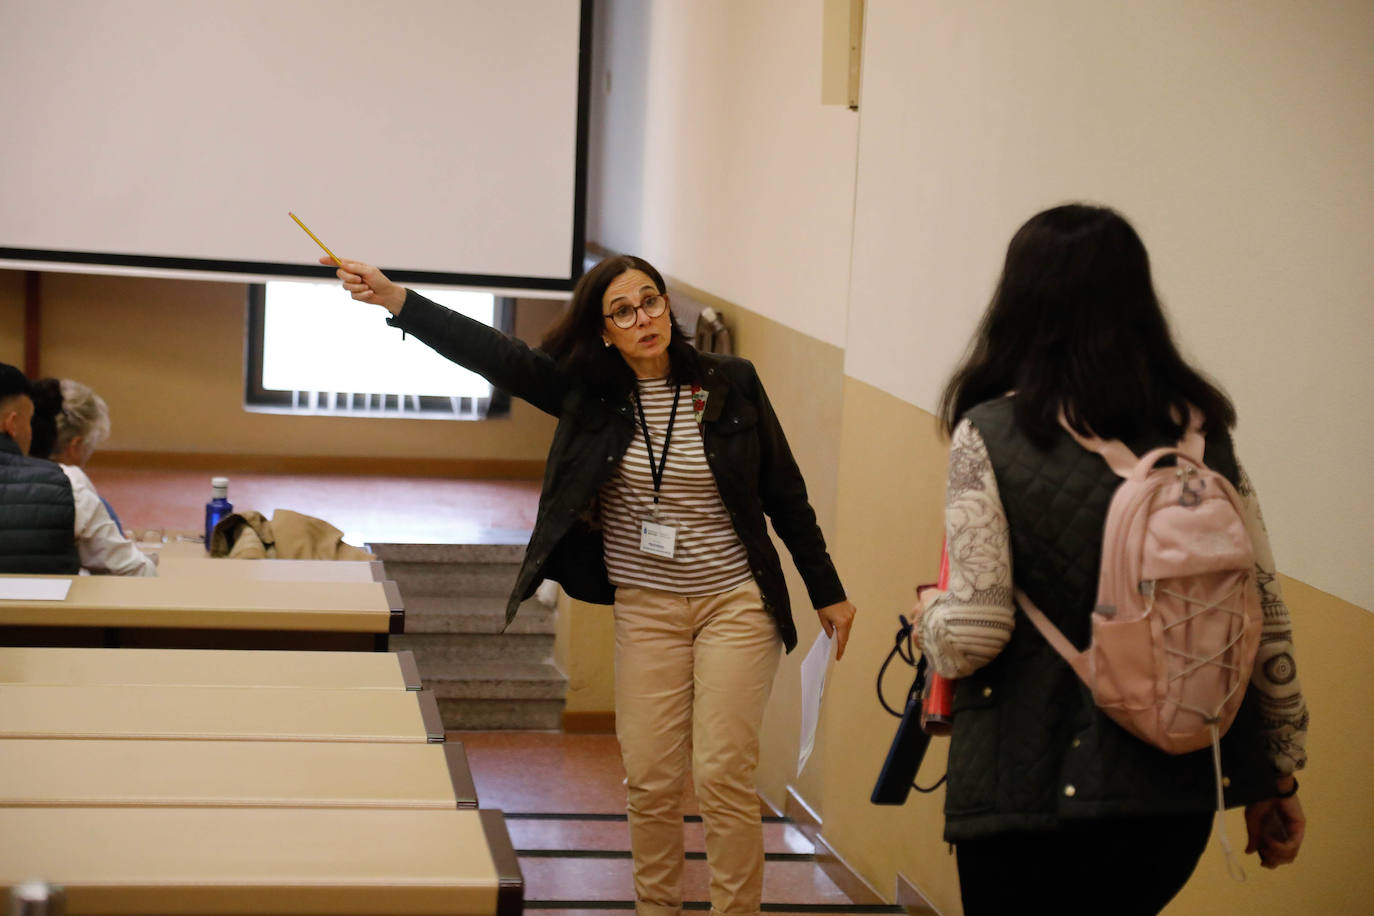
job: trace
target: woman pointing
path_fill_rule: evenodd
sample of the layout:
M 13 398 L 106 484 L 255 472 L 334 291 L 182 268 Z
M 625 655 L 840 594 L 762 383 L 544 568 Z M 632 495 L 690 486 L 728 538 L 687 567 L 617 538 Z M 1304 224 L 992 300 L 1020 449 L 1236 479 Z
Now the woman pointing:
M 507 611 L 507 621 L 544 578 L 557 580 L 572 598 L 615 607 L 616 726 L 626 773 L 638 914 L 680 914 L 683 847 L 681 798 L 690 765 L 705 829 L 713 913 L 750 914 L 759 912 L 764 859 L 759 804 L 754 782 L 762 717 L 783 646 L 790 651 L 798 641 L 780 561 L 767 530 L 766 515 L 793 558 L 823 627 L 842 657 L 855 613 L 830 559 L 796 463 L 754 367 L 744 359 L 696 352 L 675 320 L 661 274 L 640 257 L 614 256 L 599 263 L 578 281 L 567 313 L 536 349 L 390 282 L 375 266 L 344 260 L 337 273 L 354 299 L 386 307 L 389 321 L 445 356 L 559 419 L 547 462 L 536 523 Z

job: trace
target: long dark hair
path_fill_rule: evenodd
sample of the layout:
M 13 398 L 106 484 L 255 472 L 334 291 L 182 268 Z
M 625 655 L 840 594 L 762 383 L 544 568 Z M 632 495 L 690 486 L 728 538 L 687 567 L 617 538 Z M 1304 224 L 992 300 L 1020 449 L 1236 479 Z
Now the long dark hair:
M 606 395 L 627 393 L 635 388 L 635 375 L 616 348 L 604 346 L 603 333 L 606 320 L 602 311 L 605 291 L 612 281 L 627 271 L 638 270 L 649 276 L 661 294 L 668 294 L 660 271 L 643 259 L 632 255 L 613 255 L 602 260 L 580 278 L 574 288 L 570 306 L 564 316 L 543 338 L 540 348 L 598 392 Z M 673 381 L 679 384 L 699 383 L 698 359 L 692 344 L 672 313 L 670 300 L 670 335 L 668 351 Z
M 48 459 L 52 458 L 58 435 L 58 426 L 57 417 L 63 406 L 63 399 L 59 380 L 55 378 L 44 378 L 31 383 L 31 395 L 35 408 L 31 424 L 32 436 L 29 454 L 33 457 Z
M 1137 233 L 1121 215 L 1107 208 L 1072 203 L 1043 211 L 1026 222 L 1011 239 L 999 284 L 962 361 L 943 389 L 938 416 L 949 433 L 971 407 L 1015 390 L 1014 422 L 1033 442 L 1046 447 L 1056 432 L 1060 410 L 1079 433 L 1126 440 L 1149 432 L 1181 437 L 1189 403 L 1203 412 L 1207 429 L 1230 428 L 1236 423 L 1235 408 L 1225 393 L 1181 357 L 1153 287 L 1147 252 Z

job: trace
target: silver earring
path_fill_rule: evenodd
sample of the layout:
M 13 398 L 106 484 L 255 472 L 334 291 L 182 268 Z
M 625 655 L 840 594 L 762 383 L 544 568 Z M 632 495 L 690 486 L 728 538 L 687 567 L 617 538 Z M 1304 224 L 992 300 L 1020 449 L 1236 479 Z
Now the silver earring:
M 613 344 L 607 339 L 603 337 L 603 347 L 609 348 Z

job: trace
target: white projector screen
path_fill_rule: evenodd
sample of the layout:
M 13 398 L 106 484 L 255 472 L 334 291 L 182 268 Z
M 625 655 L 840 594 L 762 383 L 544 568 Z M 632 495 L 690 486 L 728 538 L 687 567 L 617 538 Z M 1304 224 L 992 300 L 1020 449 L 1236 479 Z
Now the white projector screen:
M 2 0 L 0 9 L 0 101 L 0 267 L 42 263 L 258 276 L 320 276 L 317 245 L 287 216 L 293 210 L 336 255 L 371 261 L 406 282 L 553 290 L 568 289 L 580 270 L 583 243 L 586 110 L 591 0 L 68 0 Z

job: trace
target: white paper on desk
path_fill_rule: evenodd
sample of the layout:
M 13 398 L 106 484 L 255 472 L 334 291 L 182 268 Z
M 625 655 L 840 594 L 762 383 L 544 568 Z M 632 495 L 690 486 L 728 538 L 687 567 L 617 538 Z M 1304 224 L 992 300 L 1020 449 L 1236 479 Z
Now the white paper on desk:
M 66 599 L 72 580 L 63 578 L 10 578 L 0 577 L 0 600 L 45 600 L 60 601 Z
M 822 629 L 800 666 L 801 690 L 801 742 L 797 770 L 798 776 L 802 772 L 813 750 L 819 722 L 819 716 L 828 668 L 828 661 L 833 640 Z

